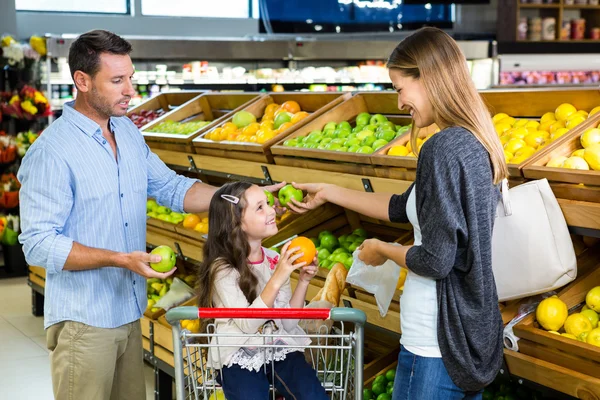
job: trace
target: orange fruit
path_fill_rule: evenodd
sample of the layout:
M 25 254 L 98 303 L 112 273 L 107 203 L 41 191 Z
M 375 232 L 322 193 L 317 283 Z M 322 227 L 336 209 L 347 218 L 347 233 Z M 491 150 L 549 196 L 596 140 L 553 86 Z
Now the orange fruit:
M 255 143 L 259 142 L 257 140 L 257 135 L 254 135 L 250 137 L 249 140 L 250 143 Z
M 195 214 L 189 214 L 184 218 L 183 223 L 183 227 L 189 229 L 193 229 L 197 224 L 201 222 L 201 220 L 199 216 Z
M 244 134 L 242 135 L 250 136 L 255 135 L 260 128 L 262 126 L 258 123 L 251 123 L 243 129 L 242 133 Z
M 281 108 L 293 114 L 295 114 L 301 111 L 301 108 L 299 104 L 295 101 L 285 101 L 281 106 Z
M 280 105 L 275 103 L 272 103 L 266 106 L 263 117 L 263 121 L 265 118 L 266 117 L 268 117 L 268 119 L 274 119 L 275 113 L 280 107 Z
M 226 140 L 231 141 L 235 141 L 239 134 L 237 131 L 234 131 L 227 134 Z
M 273 120 L 265 120 L 260 123 L 260 128 L 262 129 L 269 128 L 267 129 L 271 129 L 273 128 L 274 122 Z
M 308 113 L 304 111 L 300 111 L 300 112 L 294 114 L 290 122 L 293 124 L 295 124 L 301 120 L 309 116 L 309 113 Z
M 294 125 L 292 122 L 285 122 L 287 123 L 283 123 L 276 131 L 277 135 L 278 134 L 282 132 L 283 132 Z
M 223 129 L 228 130 L 236 130 L 238 129 L 237 125 L 236 125 L 231 122 L 228 122 L 223 125 Z
M 297 247 L 301 249 L 298 251 L 304 253 L 304 255 L 298 259 L 295 263 L 306 262 L 307 265 L 312 263 L 316 255 L 316 248 L 313 242 L 309 239 L 301 236 L 294 239 L 290 242 L 289 248 L 291 249 Z

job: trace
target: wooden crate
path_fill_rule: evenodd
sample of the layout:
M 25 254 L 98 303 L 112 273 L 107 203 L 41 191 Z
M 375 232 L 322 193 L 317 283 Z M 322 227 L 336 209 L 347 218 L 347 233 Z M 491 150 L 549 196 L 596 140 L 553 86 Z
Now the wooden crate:
M 254 115 L 258 121 L 263 116 L 265 108 L 272 103 L 281 104 L 287 101 L 296 101 L 300 106 L 302 110 L 311 114 L 263 144 L 244 142 L 223 141 L 217 142 L 205 138 L 208 130 L 193 141 L 197 154 L 238 159 L 249 161 L 272 163 L 273 159 L 270 149 L 272 145 L 288 136 L 296 130 L 306 125 L 330 109 L 346 99 L 351 97 L 351 93 L 304 93 L 291 92 L 287 93 L 270 93 L 244 109 Z M 220 122 L 220 125 L 232 121 L 233 114 Z
M 559 156 L 564 156 L 568 157 L 575 151 L 583 148 L 581 144 L 580 138 L 584 131 L 592 127 L 597 126 L 600 121 L 600 113 L 597 113 L 591 118 L 551 144 L 542 151 L 532 157 L 523 170 L 525 177 L 531 179 L 541 179 L 545 178 L 555 182 L 600 186 L 600 171 L 588 170 L 590 171 L 546 167 L 546 164 L 553 158 Z
M 403 179 L 403 176 L 391 176 L 385 171 L 381 171 L 377 174 L 375 170 L 371 165 L 371 154 L 350 153 L 325 150 L 288 147 L 282 144 L 285 140 L 307 135 L 314 130 L 321 130 L 327 123 L 347 121 L 354 125 L 356 117 L 363 112 L 367 112 L 371 114 L 383 114 L 391 121 L 397 124 L 408 124 L 412 121 L 408 114 L 397 109 L 397 94 L 388 92 L 380 93 L 360 93 L 347 100 L 293 133 L 283 140 L 279 140 L 271 149 L 276 164 L 338 172 Z M 398 138 L 389 142 L 394 143 Z
M 580 90 L 553 88 L 547 89 L 512 89 L 481 91 L 481 95 L 492 115 L 502 112 L 519 119 L 539 119 L 546 112 L 554 111 L 559 104 L 568 103 L 573 104 L 576 108 L 589 111 L 600 104 L 600 94 L 597 89 L 586 89 Z M 392 145 L 407 144 L 409 135 L 381 149 L 372 156 L 372 164 L 398 168 L 412 171 L 416 169 L 417 159 L 412 157 L 387 156 L 387 152 Z M 533 159 L 545 151 L 545 148 L 520 164 L 508 164 L 510 176 L 516 178 L 523 177 L 523 170 Z M 594 123 L 594 118 L 590 118 L 564 136 L 571 135 L 573 131 L 588 128 Z M 546 147 L 550 147 L 557 143 L 562 143 L 563 137 Z M 428 131 L 418 135 L 422 138 L 430 133 Z
M 33 283 L 45 289 L 46 272 L 45 268 L 40 267 L 36 266 L 29 266 L 29 280 Z
M 162 110 L 166 113 L 163 116 L 168 114 L 176 109 L 183 104 L 201 95 L 205 91 L 181 91 L 177 92 L 172 92 L 162 93 L 146 100 L 140 104 L 128 110 L 127 115 L 129 117 L 142 111 L 155 111 Z M 154 120 L 140 128 L 142 130 L 151 125 L 156 120 Z
M 150 147 L 160 149 L 189 152 L 194 153 L 192 140 L 199 135 L 210 130 L 224 121 L 230 113 L 234 113 L 246 107 L 261 98 L 260 94 L 241 93 L 206 93 L 194 98 L 183 104 L 178 108 L 167 115 L 161 117 L 144 127 L 142 132 L 146 141 Z M 182 135 L 150 132 L 148 131 L 166 120 L 181 122 L 212 121 L 212 123 L 198 130 L 187 135 Z
M 600 380 L 600 347 L 595 346 L 553 334 L 539 328 L 534 313 L 516 325 L 513 330 L 516 336 L 520 338 L 518 345 L 520 353 L 581 373 Z M 595 247 L 585 252 L 578 259 L 579 277 L 560 291 L 557 296 L 565 302 L 569 310 L 576 308 L 580 309 L 588 291 L 594 287 L 600 285 L 600 265 L 598 261 L 600 251 Z

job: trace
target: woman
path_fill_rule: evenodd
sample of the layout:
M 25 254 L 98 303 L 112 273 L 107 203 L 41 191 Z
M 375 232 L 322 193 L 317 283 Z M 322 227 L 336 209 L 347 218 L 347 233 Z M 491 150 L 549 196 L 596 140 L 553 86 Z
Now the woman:
M 309 192 L 302 203 L 296 202 L 289 208 L 300 213 L 330 202 L 377 219 L 412 224 L 414 228 L 414 246 L 397 246 L 374 239 L 364 241 L 359 257 L 369 265 L 377 266 L 390 259 L 409 270 L 401 300 L 402 344 L 392 399 L 479 399 L 483 388 L 494 379 L 502 363 L 502 333 L 503 327 L 492 269 L 491 240 L 496 207 L 499 199 L 498 185 L 508 174 L 501 144 L 497 136 L 488 110 L 477 92 L 469 74 L 465 58 L 452 38 L 439 29 L 423 28 L 402 41 L 391 54 L 387 64 L 390 77 L 397 92 L 399 109 L 409 111 L 414 120 L 411 135 L 412 148 L 418 150 L 417 141 L 418 131 L 435 123 L 441 130 L 424 143 L 419 153 L 416 180 L 403 195 L 361 192 L 324 184 L 298 184 L 294 186 Z

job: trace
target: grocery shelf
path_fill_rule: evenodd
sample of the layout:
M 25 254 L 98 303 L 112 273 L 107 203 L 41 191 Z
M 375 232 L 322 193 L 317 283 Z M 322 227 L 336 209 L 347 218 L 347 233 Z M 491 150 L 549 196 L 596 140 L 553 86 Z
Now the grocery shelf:
M 538 4 L 520 3 L 518 8 L 538 9 L 552 9 L 561 8 L 560 4 Z

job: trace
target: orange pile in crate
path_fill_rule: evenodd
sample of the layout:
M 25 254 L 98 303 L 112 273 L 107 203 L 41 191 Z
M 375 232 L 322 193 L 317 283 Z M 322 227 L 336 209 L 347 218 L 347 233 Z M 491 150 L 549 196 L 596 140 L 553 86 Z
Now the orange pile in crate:
M 504 113 L 499 113 L 493 116 L 494 126 L 504 147 L 505 156 L 507 163 L 520 164 L 553 141 L 562 136 L 600 110 L 600 108 L 595 108 L 589 113 L 584 110 L 577 110 L 573 105 L 564 103 L 558 106 L 554 112 L 548 112 L 543 115 L 540 120 L 516 119 Z
M 183 227 L 188 229 L 192 229 L 196 231 L 204 234 L 208 234 L 209 224 L 209 218 L 207 217 L 202 218 L 195 214 L 189 214 L 184 217 L 183 223 Z
M 309 116 L 309 113 L 302 111 L 299 104 L 294 101 L 287 101 L 280 105 L 273 103 L 269 104 L 265 109 L 264 114 L 259 123 L 253 114 L 247 111 L 240 111 L 234 114 L 232 121 L 225 123 L 222 127 L 218 127 L 206 134 L 205 139 L 216 141 L 227 141 L 246 142 L 262 144 L 272 139 L 301 120 Z

